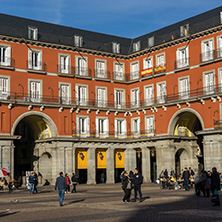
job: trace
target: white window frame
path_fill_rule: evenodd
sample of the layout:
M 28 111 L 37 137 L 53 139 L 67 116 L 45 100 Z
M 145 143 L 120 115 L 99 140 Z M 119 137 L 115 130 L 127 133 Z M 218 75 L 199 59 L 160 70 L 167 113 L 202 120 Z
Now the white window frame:
M 59 82 L 59 92 L 60 102 L 63 104 L 71 104 L 71 83 L 63 82 Z M 64 86 L 68 87 L 68 92 L 67 90 L 68 95 L 66 96 L 64 96 L 64 92 L 62 92 L 62 87 Z
M 74 43 L 75 47 L 77 47 L 78 48 L 83 46 L 83 37 L 78 35 L 74 35 Z
M 6 44 L 0 44 L 0 66 L 11 66 L 11 46 Z M 4 49 L 4 53 L 3 51 Z
M 6 81 L 4 84 L 4 85 L 1 86 L 1 83 L 0 86 L 0 99 L 4 99 L 5 100 L 9 99 L 10 95 L 10 76 L 0 75 L 0 82 L 2 78 L 3 79 L 7 80 Z
M 88 85 L 82 84 L 76 84 L 75 89 L 76 93 L 75 97 L 76 99 L 76 104 L 82 106 L 80 105 L 84 106 L 88 105 Z M 86 95 L 84 99 L 79 93 L 81 92 L 81 89 L 78 88 L 80 87 L 85 87 L 86 89 L 86 93 L 85 91 Z
M 28 49 L 28 69 L 33 70 L 37 70 L 41 71 L 42 69 L 43 62 L 42 61 L 42 50 L 35 49 L 31 48 L 33 49 Z M 37 57 L 37 61 L 33 61 L 36 59 L 32 57 L 34 56 L 33 53 L 37 53 L 38 54 Z
M 96 77 L 99 78 L 107 78 L 107 60 L 99 59 L 95 59 L 95 63 Z M 100 67 L 97 66 L 101 63 L 102 64 L 104 64 L 104 68 L 103 69 Z
M 183 46 L 185 47 L 181 47 L 177 49 L 176 54 L 177 59 L 176 64 L 177 62 L 177 68 L 181 68 L 186 67 L 189 65 L 189 51 L 188 46 Z M 185 58 L 181 58 L 182 52 L 185 52 Z
M 190 83 L 189 76 L 185 76 L 178 78 L 179 91 L 180 99 L 188 99 L 189 97 L 190 84 L 188 83 Z M 181 81 L 185 80 L 186 79 L 188 84 L 187 89 L 188 90 L 182 91 L 183 86 L 182 88 L 181 82 L 182 83 Z
M 104 87 L 96 86 L 96 98 L 97 106 L 100 107 L 107 107 L 107 87 Z M 103 99 L 99 99 L 98 97 L 99 95 L 98 90 L 100 89 L 105 90 L 105 98 Z
M 109 119 L 106 117 L 96 117 L 96 133 L 97 137 L 102 137 L 104 138 L 109 136 Z M 104 124 L 103 128 L 103 132 L 102 133 L 100 129 L 101 129 L 100 119 L 101 120 L 105 121 L 103 122 Z
M 112 49 L 114 54 L 120 54 L 120 43 L 113 42 L 112 45 Z
M 154 45 L 154 36 L 150 37 L 148 39 L 148 48 L 155 46 Z
M 90 135 L 90 120 L 89 116 L 81 115 L 77 115 L 76 118 L 76 127 L 77 135 L 81 137 L 89 137 Z M 81 128 L 80 123 L 80 119 L 85 119 L 86 123 L 85 121 L 85 125 L 83 129 L 85 129 L 84 131 L 81 129 L 79 128 Z
M 148 136 L 153 136 L 155 133 L 155 115 L 146 115 L 145 118 L 145 134 Z M 153 126 L 150 128 L 148 128 L 147 120 L 148 118 L 152 118 L 153 120 Z
M 214 94 L 215 92 L 215 70 L 208 70 L 210 71 L 203 72 L 203 78 L 204 90 L 204 94 Z M 210 75 L 208 74 L 213 74 L 213 80 L 211 84 L 212 85 L 208 85 L 205 83 L 207 83 L 206 79 L 206 75 Z
M 166 81 L 164 81 L 156 83 L 157 95 L 157 103 L 165 103 L 166 102 L 167 90 L 166 85 Z M 159 85 L 162 85 L 160 84 L 165 84 L 165 95 L 158 95 L 159 91 Z
M 125 80 L 125 63 L 118 62 L 114 62 L 114 68 L 113 66 L 114 71 L 114 75 L 116 76 L 114 76 L 115 80 L 120 80 L 121 81 Z M 121 65 L 122 67 L 122 72 L 117 70 L 116 69 L 116 65 L 119 66 Z
M 133 52 L 137 52 L 138 51 L 141 49 L 141 41 L 136 41 L 138 42 L 134 42 L 133 45 Z
M 76 74 L 79 76 L 88 76 L 88 57 L 75 56 L 77 57 L 75 57 L 76 65 Z M 85 67 L 81 67 L 82 65 L 79 66 L 79 60 L 84 61 L 85 61 Z
M 210 39 L 206 39 L 201 42 L 201 48 L 202 58 L 202 62 L 209 61 L 213 59 L 214 57 L 214 46 L 215 48 L 214 38 L 208 38 Z M 212 41 L 212 49 L 206 51 L 205 49 L 205 45 L 208 41 L 209 42 Z
M 68 54 L 63 54 L 59 53 L 58 55 L 58 59 L 59 63 L 58 61 L 59 67 L 59 73 L 69 74 L 70 73 L 71 65 L 71 56 Z M 62 62 L 62 57 L 65 58 L 66 58 L 66 63 L 65 65 L 63 60 Z
M 180 27 L 180 37 L 184 37 L 189 35 L 189 23 L 186 24 L 181 26 Z
M 135 117 L 137 118 L 132 118 L 131 121 L 131 135 L 134 137 L 136 137 L 140 135 L 140 117 Z M 135 128 L 135 120 L 139 121 L 137 123 L 137 131 Z
M 34 27 L 28 27 L 28 38 L 32 40 L 38 40 L 38 29 Z M 31 36 L 31 32 L 33 32 L 33 37 Z
M 222 67 L 220 68 L 218 68 L 218 84 L 220 92 L 222 91 Z
M 125 108 L 125 100 L 126 102 L 125 95 L 125 89 L 118 88 L 114 88 L 114 98 L 115 108 L 121 109 Z M 117 91 L 120 91 L 121 93 L 121 97 L 120 95 L 118 99 L 117 98 L 117 94 L 116 96 Z M 119 101 L 119 102 L 118 104 L 117 101 Z M 120 102 L 119 99 L 121 100 Z
M 143 70 L 151 68 L 153 68 L 153 56 L 149 56 L 151 57 L 147 57 L 143 59 Z M 147 61 L 151 61 L 151 67 L 150 65 L 146 65 L 150 63 Z
M 37 79 L 28 79 L 28 90 L 29 100 L 32 102 L 37 102 L 37 103 L 41 102 L 42 98 L 41 98 L 43 94 L 42 95 L 43 84 L 42 86 L 43 82 L 44 81 Z M 40 98 L 33 98 L 31 94 L 31 84 L 32 82 L 39 83 L 40 85 L 39 95 L 37 97 L 38 97 Z M 27 100 L 25 97 L 24 100 Z M 36 97 L 36 95 L 34 96 Z
M 156 67 L 163 66 L 165 66 L 166 63 L 166 59 L 165 52 L 161 53 L 160 53 L 156 55 Z M 163 58 L 164 62 L 162 63 L 160 63 L 158 58 L 161 56 L 163 56 L 164 60 Z
M 220 58 L 222 57 L 222 35 L 218 36 L 217 37 L 217 57 Z
M 136 88 L 134 88 L 130 90 L 131 107 L 132 108 L 136 108 L 140 107 L 140 88 L 138 87 Z M 137 95 L 135 96 L 137 97 L 134 97 L 134 93 L 135 91 Z M 134 98 L 134 102 L 133 100 Z
M 154 104 L 154 84 L 148 84 L 150 85 L 145 85 L 144 88 L 144 102 L 145 106 L 149 106 Z M 152 96 L 150 97 L 149 98 L 146 92 L 147 90 L 146 89 L 148 88 L 152 88 Z
M 139 79 L 140 75 L 139 76 L 140 65 L 139 67 L 140 63 L 139 65 L 139 60 L 135 61 L 134 61 L 130 63 L 130 80 Z M 138 66 L 138 70 L 133 70 L 133 66 L 136 65 Z
M 127 122 L 125 118 L 115 118 L 115 136 L 119 138 L 125 138 L 127 135 Z M 120 121 L 122 122 L 120 123 L 125 125 L 121 125 L 121 131 L 120 133 L 118 128 L 119 124 L 118 121 Z

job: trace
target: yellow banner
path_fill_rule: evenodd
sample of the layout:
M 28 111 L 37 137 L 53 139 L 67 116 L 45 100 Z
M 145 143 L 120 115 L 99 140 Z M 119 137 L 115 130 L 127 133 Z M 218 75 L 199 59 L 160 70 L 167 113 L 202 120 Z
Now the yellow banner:
M 157 73 L 161 72 L 166 71 L 166 66 L 159 66 L 154 68 L 154 72 Z
M 142 77 L 143 76 L 152 74 L 153 70 L 154 69 L 151 68 L 143 70 L 141 72 Z

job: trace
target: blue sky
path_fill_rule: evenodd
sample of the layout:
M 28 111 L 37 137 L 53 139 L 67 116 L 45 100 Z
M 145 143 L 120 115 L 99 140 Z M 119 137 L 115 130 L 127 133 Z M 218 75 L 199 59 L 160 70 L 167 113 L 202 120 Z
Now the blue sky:
M 110 0 L 112 1 L 106 0 L 0 0 L 0 12 L 2 13 L 54 23 L 92 31 L 100 32 L 125 37 L 136 37 L 150 32 L 190 17 L 217 7 L 222 5 L 222 0 Z

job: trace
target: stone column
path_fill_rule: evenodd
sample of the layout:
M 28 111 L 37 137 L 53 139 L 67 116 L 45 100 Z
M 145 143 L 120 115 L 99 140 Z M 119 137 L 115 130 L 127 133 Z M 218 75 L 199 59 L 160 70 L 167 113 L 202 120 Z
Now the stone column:
M 63 147 L 59 147 L 59 160 L 58 158 L 59 162 L 59 169 L 60 173 L 61 171 L 65 174 L 66 169 L 65 168 L 65 156 L 66 158 L 65 153 L 65 148 Z
M 67 147 L 69 148 L 66 148 L 66 153 L 65 153 L 66 155 L 66 159 L 65 157 L 66 161 L 66 164 L 65 162 L 66 168 L 66 174 L 67 172 L 71 180 L 72 173 L 74 172 L 73 169 L 73 158 L 74 160 L 73 155 L 73 151 L 71 147 Z
M 59 175 L 60 170 L 61 171 L 59 166 L 58 163 L 59 162 L 58 157 L 60 156 L 59 153 L 60 150 L 55 146 L 53 147 L 52 148 L 52 183 L 54 184 L 56 179 Z
M 127 148 L 124 153 L 125 159 L 125 169 L 128 173 L 131 169 L 133 172 L 136 167 L 136 150 L 135 150 L 132 148 Z
M 151 173 L 150 158 L 150 150 L 146 147 L 144 147 L 140 148 L 142 149 L 142 174 L 144 178 L 144 182 L 151 182 L 151 178 L 150 177 Z
M 87 184 L 96 184 L 96 148 L 94 147 L 90 147 L 87 152 Z
M 109 147 L 106 152 L 106 179 L 107 177 L 106 183 L 115 183 L 115 165 L 114 152 L 114 148 Z

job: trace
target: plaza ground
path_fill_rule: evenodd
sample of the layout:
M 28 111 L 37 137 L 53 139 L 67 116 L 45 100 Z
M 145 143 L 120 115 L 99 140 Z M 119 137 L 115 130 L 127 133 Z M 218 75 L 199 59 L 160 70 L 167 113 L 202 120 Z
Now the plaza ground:
M 60 207 L 58 201 L 58 192 L 55 193 L 52 186 L 43 187 L 39 187 L 40 194 L 30 195 L 26 189 L 15 190 L 11 195 L 6 191 L 0 192 L 0 221 L 14 221 L 18 222 L 23 221 L 67 221 L 87 221 L 94 222 L 98 221 L 111 222 L 152 221 L 156 221 L 161 222 L 163 221 L 170 222 L 178 221 L 189 222 L 193 221 L 216 222 L 222 221 L 222 206 L 216 207 L 211 204 L 210 198 L 199 197 L 195 197 L 194 190 L 187 191 L 181 190 L 160 190 L 159 185 L 151 184 L 143 184 L 142 187 L 144 202 L 140 203 L 139 202 L 126 204 L 122 203 L 122 199 L 123 193 L 121 189 L 121 184 L 100 184 L 96 185 L 78 185 L 78 193 L 70 194 L 66 194 L 63 208 Z

